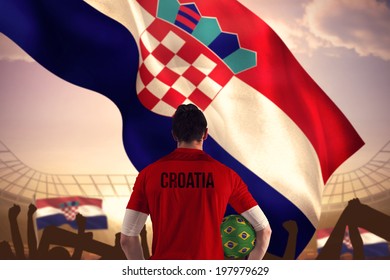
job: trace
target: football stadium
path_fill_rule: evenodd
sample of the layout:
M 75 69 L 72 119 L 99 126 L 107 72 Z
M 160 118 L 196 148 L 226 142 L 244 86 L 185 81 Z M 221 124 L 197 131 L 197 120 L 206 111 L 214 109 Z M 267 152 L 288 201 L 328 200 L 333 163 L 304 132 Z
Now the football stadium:
M 193 103 L 203 111 L 208 121 L 208 136 L 204 151 L 236 172 L 269 219 L 272 229 L 272 236 L 265 259 L 296 259 L 303 260 L 326 259 L 390 259 L 390 148 L 388 122 L 390 56 L 388 44 L 390 5 L 385 1 L 321 1 L 313 0 L 285 1 L 227 1 L 129 0 L 106 1 L 96 0 L 40 1 L 33 4 L 28 0 L 0 1 L 0 89 L 0 218 L 3 223 L 0 232 L 0 250 L 2 259 L 37 259 L 39 254 L 57 253 L 53 258 L 102 259 L 124 259 L 119 240 L 123 216 L 139 171 L 171 151 L 176 144 L 171 135 L 173 113 L 180 104 Z M 226 258 L 245 258 L 255 242 L 253 232 L 241 217 L 229 218 L 233 208 L 228 207 L 220 229 Z M 196 171 L 189 173 L 162 173 L 161 186 L 167 191 L 172 186 L 213 190 L 214 182 L 211 174 Z M 146 259 L 150 256 L 153 233 L 150 218 L 141 232 L 142 249 Z
M 0 149 L 0 189 L 1 209 L 0 213 L 2 221 L 8 221 L 8 209 L 15 204 L 20 205 L 22 209 L 18 222 L 21 233 L 27 232 L 27 210 L 30 203 L 34 203 L 38 199 L 56 197 L 80 196 L 103 199 L 103 209 L 108 219 L 108 229 L 102 230 L 93 230 L 94 239 L 113 246 L 115 242 L 115 234 L 121 230 L 122 216 L 117 213 L 123 213 L 132 189 L 137 174 L 87 174 L 81 175 L 47 174 L 33 169 L 25 164 L 1 142 Z M 350 200 L 357 198 L 363 203 L 389 216 L 390 210 L 388 206 L 390 202 L 390 142 L 360 168 L 347 173 L 335 173 L 329 180 L 323 192 L 321 217 L 318 229 L 331 232 L 337 221 Z M 321 245 L 316 234 L 298 259 L 316 259 L 318 249 Z M 375 259 L 389 258 L 388 241 L 378 238 L 372 240 L 382 243 L 382 249 L 370 251 L 368 258 Z M 342 258 L 351 259 L 353 250 L 347 235 L 343 241 L 345 249 L 342 253 Z M 0 240 L 12 240 L 9 225 L 5 222 L 1 232 Z M 150 250 L 151 239 L 152 235 L 150 222 L 146 226 L 148 249 Z M 85 258 L 95 258 L 95 254 L 85 254 Z M 68 226 L 63 227 L 68 230 L 73 230 Z M 37 231 L 38 237 L 42 231 Z M 383 245 L 387 248 L 383 251 Z

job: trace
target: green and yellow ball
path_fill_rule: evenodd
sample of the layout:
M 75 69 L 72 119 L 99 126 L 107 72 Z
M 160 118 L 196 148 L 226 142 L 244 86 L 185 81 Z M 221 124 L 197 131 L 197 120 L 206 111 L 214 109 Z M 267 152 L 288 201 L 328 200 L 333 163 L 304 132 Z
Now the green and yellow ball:
M 253 249 L 255 245 L 256 239 L 256 235 L 254 230 L 252 226 L 245 218 L 240 215 L 229 215 L 224 218 L 222 222 L 220 227 L 221 231 L 222 241 L 225 257 L 229 259 L 242 259 L 246 257 Z

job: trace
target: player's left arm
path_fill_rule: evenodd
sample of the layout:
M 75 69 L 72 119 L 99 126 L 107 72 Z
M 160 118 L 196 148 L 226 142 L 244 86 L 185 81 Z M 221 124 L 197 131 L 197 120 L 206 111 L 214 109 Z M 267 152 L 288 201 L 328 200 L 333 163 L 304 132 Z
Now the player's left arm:
M 229 204 L 249 222 L 253 227 L 256 233 L 256 244 L 255 246 L 249 255 L 249 259 L 263 259 L 269 245 L 272 231 L 267 218 L 263 211 L 260 208 L 258 204 L 249 191 L 247 186 L 239 176 L 232 170 L 231 177 L 231 181 L 234 182 L 234 186 L 233 192 L 229 200 Z
M 125 254 L 127 259 L 132 260 L 144 260 L 144 256 L 141 243 L 140 236 L 141 231 L 147 219 L 148 215 L 144 213 L 130 209 L 126 209 L 126 210 L 122 226 L 121 235 L 121 239 L 120 241 L 122 249 Z
M 263 259 L 265 255 L 269 245 L 272 231 L 267 218 L 263 212 L 258 205 L 257 205 L 242 213 L 241 214 L 253 227 L 256 233 L 256 244 L 255 246 L 249 255 L 248 260 L 259 260 Z

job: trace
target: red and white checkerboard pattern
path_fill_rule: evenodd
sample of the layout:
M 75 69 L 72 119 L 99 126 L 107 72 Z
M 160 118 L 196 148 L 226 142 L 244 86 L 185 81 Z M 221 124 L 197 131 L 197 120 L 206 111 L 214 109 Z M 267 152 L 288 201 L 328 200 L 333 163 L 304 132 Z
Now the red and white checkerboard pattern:
M 143 105 L 150 110 L 163 115 L 172 116 L 178 105 L 185 103 L 192 103 L 198 106 L 200 109 L 205 110 L 233 75 L 229 68 L 214 54 L 205 46 L 189 35 L 180 30 L 173 31 L 171 26 L 164 28 L 160 25 L 151 24 L 145 32 L 140 36 L 140 45 L 142 61 L 139 68 L 139 74 L 137 80 L 137 89 L 138 97 Z
M 74 221 L 76 218 L 77 213 L 78 215 L 78 206 L 66 206 L 68 207 L 61 208 L 61 210 L 63 213 L 66 219 L 66 220 L 70 221 Z

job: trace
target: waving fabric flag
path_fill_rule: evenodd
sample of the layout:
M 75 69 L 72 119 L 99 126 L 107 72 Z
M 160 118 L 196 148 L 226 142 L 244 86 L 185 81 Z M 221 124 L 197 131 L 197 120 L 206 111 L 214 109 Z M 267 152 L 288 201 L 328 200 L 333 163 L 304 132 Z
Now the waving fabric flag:
M 342 113 L 303 69 L 277 35 L 263 21 L 237 1 L 120 0 L 108 2 L 88 0 L 88 4 L 79 0 L 56 1 L 42 0 L 0 0 L 0 31 L 7 35 L 46 68 L 67 81 L 103 94 L 118 106 L 123 118 L 123 140 L 126 151 L 133 165 L 139 170 L 173 150 L 175 146 L 170 134 L 172 113 L 180 103 L 194 103 L 203 110 L 209 122 L 210 137 L 205 144 L 206 152 L 235 170 L 244 180 L 270 221 L 273 232 L 269 252 L 278 256 L 283 256 L 288 236 L 282 225 L 285 221 L 294 220 L 298 226 L 296 257 L 303 250 L 313 235 L 319 218 L 321 194 L 325 182 L 337 167 L 364 144 L 362 140 Z M 229 207 L 226 214 L 234 212 Z
M 39 230 L 51 225 L 58 226 L 65 224 L 67 224 L 76 229 L 78 228 L 76 219 L 76 215 L 79 213 L 86 218 L 86 229 L 107 229 L 107 218 L 102 209 L 102 199 L 89 198 L 76 196 L 74 197 L 61 197 L 42 199 L 37 199 L 35 203 L 37 208 L 36 215 L 36 223 Z

